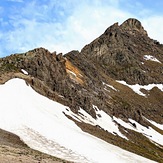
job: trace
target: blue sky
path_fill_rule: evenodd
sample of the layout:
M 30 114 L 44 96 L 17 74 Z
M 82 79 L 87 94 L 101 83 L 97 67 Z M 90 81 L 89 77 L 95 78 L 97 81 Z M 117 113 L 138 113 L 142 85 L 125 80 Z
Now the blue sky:
M 89 43 L 104 32 L 106 28 L 116 22 L 120 24 L 127 19 L 131 17 L 139 19 L 148 33 L 151 38 L 156 39 L 162 43 L 163 43 L 163 30 L 162 26 L 163 22 L 163 9 L 162 11 L 163 1 L 161 0 L 89 0 L 42 0 L 0 0 L 0 57 L 1 57 L 15 53 L 19 53 L 27 51 L 38 47 L 42 47 L 46 48 L 51 51 L 57 51 L 57 54 L 61 52 L 65 53 L 75 49 L 76 50 L 80 50 L 85 45 Z

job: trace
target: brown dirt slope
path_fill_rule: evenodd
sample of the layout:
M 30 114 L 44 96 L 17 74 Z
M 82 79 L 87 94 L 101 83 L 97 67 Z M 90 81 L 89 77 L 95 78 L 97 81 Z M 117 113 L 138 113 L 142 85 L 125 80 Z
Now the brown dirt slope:
M 25 163 L 65 163 L 68 162 L 63 160 L 47 155 L 42 153 L 35 150 L 30 149 L 27 145 L 22 142 L 19 137 L 11 133 L 0 129 L 0 163 L 18 163 L 22 162 Z

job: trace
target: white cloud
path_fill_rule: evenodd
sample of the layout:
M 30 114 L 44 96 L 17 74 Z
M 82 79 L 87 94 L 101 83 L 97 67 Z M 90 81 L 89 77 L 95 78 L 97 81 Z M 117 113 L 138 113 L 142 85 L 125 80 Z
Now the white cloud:
M 4 7 L 0 6 L 0 15 L 2 13 L 4 9 L 2 8 Z
M 109 6 L 100 6 L 102 7 L 94 6 L 88 6 L 84 5 L 81 7 L 76 9 L 72 15 L 68 18 L 67 23 L 68 28 L 67 29 L 67 33 L 65 34 L 70 35 L 70 36 L 74 43 L 76 42 L 76 47 L 73 48 L 76 48 L 81 49 L 84 45 L 90 42 L 100 35 L 105 31 L 105 29 L 116 22 L 122 22 L 129 17 L 133 16 L 132 15 L 126 12 L 123 12 L 119 10 Z M 71 32 L 71 36 L 70 34 Z M 78 42 L 78 46 L 77 44 Z
M 163 43 L 163 36 L 162 38 L 163 33 L 163 29 L 161 25 L 162 23 L 163 25 L 163 16 L 150 16 L 152 17 L 147 17 L 149 18 L 142 19 L 142 23 L 144 27 L 147 31 L 150 38 L 158 40 L 160 43 Z
M 51 0 L 45 3 L 40 3 L 43 1 L 35 1 L 37 0 L 26 3 L 24 7 L 19 10 L 14 10 L 14 14 L 10 16 L 9 22 L 13 27 L 12 31 L 10 31 L 3 33 L 1 38 L 4 38 L 0 51 L 4 53 L 6 51 L 11 53 L 24 52 L 37 47 L 44 47 L 52 51 L 62 52 L 65 53 L 75 49 L 75 50 L 79 50 L 85 45 L 89 43 L 104 32 L 108 27 L 116 22 L 121 23 L 130 17 L 139 18 L 142 22 L 143 25 L 148 32 L 150 37 L 157 39 L 161 42 L 161 34 L 163 31 L 160 27 L 161 22 L 163 22 L 163 17 L 154 17 L 150 16 L 147 18 L 140 16 L 147 10 L 141 10 L 138 14 L 137 12 L 137 16 L 127 11 L 120 7 L 120 0 L 102 0 L 104 1 L 97 0 L 93 1 L 87 0 L 79 2 L 75 0 L 66 0 L 62 3 L 58 0 Z M 21 1 L 23 0 L 16 0 Z
M 49 10 L 52 10 L 54 5 L 54 1 L 50 1 L 50 6 L 44 5 L 38 7 L 36 1 L 33 1 L 20 11 L 21 15 L 17 14 L 10 17 L 10 21 L 15 29 L 5 34 L 6 42 L 6 49 L 10 49 L 14 52 L 20 52 L 29 50 L 33 48 L 42 46 L 52 51 L 56 51 L 65 53 L 71 50 L 76 49 L 80 50 L 86 43 L 88 43 L 104 32 L 105 29 L 116 21 L 128 18 L 129 14 L 118 10 L 113 8 L 109 6 L 105 6 L 96 0 L 96 3 L 93 3 L 91 7 L 88 3 L 81 2 L 83 3 L 77 4 L 76 3 L 73 9 L 69 6 L 63 3 L 62 4 L 63 9 L 68 9 L 70 13 L 66 18 L 62 21 L 55 20 L 57 15 L 49 14 Z M 61 12 L 62 10 L 57 9 Z
M 21 2 L 21 3 L 25 1 L 23 0 L 8 0 L 6 1 L 17 2 Z

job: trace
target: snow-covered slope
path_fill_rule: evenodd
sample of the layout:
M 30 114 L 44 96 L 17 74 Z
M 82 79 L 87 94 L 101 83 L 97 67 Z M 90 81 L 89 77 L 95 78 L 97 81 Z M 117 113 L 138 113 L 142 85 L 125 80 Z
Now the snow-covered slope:
M 139 95 L 147 97 L 146 94 L 142 93 L 141 90 L 142 89 L 144 89 L 148 91 L 152 90 L 155 86 L 156 87 L 161 91 L 163 91 L 163 84 L 156 84 L 142 85 L 137 84 L 133 85 L 130 85 L 128 84 L 124 81 L 118 81 L 117 79 L 117 82 L 127 86 L 133 90 L 133 91 Z
M 58 103 L 50 100 L 34 91 L 31 87 L 26 85 L 25 81 L 18 79 L 13 79 L 2 85 L 0 85 L 0 128 L 12 132 L 16 134 L 27 144 L 32 148 L 70 161 L 85 163 L 87 162 L 91 163 L 95 162 L 99 163 L 112 162 L 154 162 L 147 159 L 119 148 L 108 143 L 91 135 L 84 132 L 72 121 L 67 118 L 64 113 L 70 112 L 69 108 Z

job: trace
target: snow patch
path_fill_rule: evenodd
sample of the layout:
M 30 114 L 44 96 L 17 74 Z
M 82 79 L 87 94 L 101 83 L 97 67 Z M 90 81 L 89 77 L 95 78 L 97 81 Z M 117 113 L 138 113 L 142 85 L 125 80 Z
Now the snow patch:
M 131 119 L 129 119 L 129 122 L 131 122 L 131 123 L 127 123 L 120 119 L 115 117 L 112 118 L 118 123 L 124 127 L 128 129 L 133 130 L 142 134 L 152 141 L 153 141 L 161 145 L 163 145 L 163 136 L 152 128 L 151 127 L 147 127 L 149 128 L 143 126 L 137 122 Z
M 95 109 L 96 115 L 101 115 L 96 119 L 97 125 L 98 125 L 105 130 L 108 130 L 106 131 L 110 132 L 115 135 L 116 134 L 121 137 L 128 140 L 126 136 L 125 136 L 119 131 L 118 126 L 114 121 L 113 118 L 112 118 L 102 110 L 100 110 L 96 107 L 98 106 L 93 106 Z
M 26 70 L 22 69 L 21 68 L 22 73 L 26 75 L 28 75 L 28 72 Z
M 163 84 L 156 84 L 142 85 L 137 84 L 133 85 L 130 85 L 128 84 L 124 81 L 119 81 L 117 80 L 118 83 L 128 86 L 130 88 L 136 93 L 142 96 L 146 96 L 146 94 L 145 94 L 140 91 L 141 89 L 145 89 L 145 90 L 149 91 L 155 87 L 156 87 L 162 91 L 163 91 Z
M 161 63 L 160 61 L 153 56 L 149 55 L 144 55 L 144 59 L 147 60 L 148 60 L 156 62 Z
M 75 73 L 67 69 L 68 72 L 75 77 L 77 76 Z
M 153 141 L 159 144 L 163 145 L 163 136 L 152 128 L 150 127 L 148 127 L 148 128 L 141 125 L 137 122 L 131 119 L 128 120 L 132 123 L 135 123 L 136 125 L 136 129 L 139 130 L 137 131 L 141 133 L 148 138 Z
M 108 91 L 107 88 L 108 87 L 115 91 L 119 91 L 116 89 L 111 85 L 107 84 L 103 82 L 103 85 L 107 87 L 103 88 Z
M 66 111 L 66 115 L 67 114 L 73 118 L 77 120 L 94 126 L 98 126 L 107 131 L 115 135 L 117 135 L 123 138 L 128 140 L 126 136 L 125 136 L 119 131 L 118 126 L 110 116 L 103 111 L 98 109 L 97 106 L 93 105 L 93 107 L 95 110 L 97 117 L 97 119 L 95 119 L 85 111 L 81 108 L 80 108 L 79 112 L 78 110 L 79 115 L 77 115 L 71 112 L 72 113 L 67 113 Z
M 163 130 L 163 124 L 159 124 L 153 121 L 146 118 L 145 119 L 158 128 L 162 130 Z

